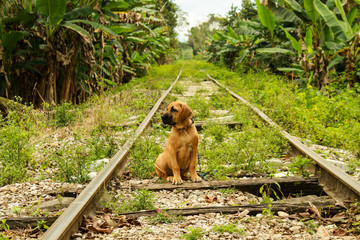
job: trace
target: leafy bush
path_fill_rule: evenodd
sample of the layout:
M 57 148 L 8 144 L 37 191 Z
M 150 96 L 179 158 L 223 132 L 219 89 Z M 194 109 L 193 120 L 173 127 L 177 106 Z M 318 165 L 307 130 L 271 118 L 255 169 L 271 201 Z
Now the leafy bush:
M 73 120 L 75 116 L 75 114 L 74 113 L 70 111 L 73 107 L 72 103 L 64 102 L 63 103 L 57 106 L 56 105 L 56 110 L 54 122 L 55 126 L 60 127 L 66 126 L 70 124 Z
M 304 177 L 308 177 L 310 176 L 310 172 L 306 169 L 311 165 L 312 162 L 311 159 L 305 157 L 299 156 L 297 156 L 290 165 L 289 167 L 289 171 L 295 175 L 300 175 Z
M 16 111 L 10 110 L 6 120 L 5 120 L 0 117 L 0 186 L 16 182 L 23 181 L 26 177 L 27 169 L 32 160 L 33 149 L 29 141 L 31 134 L 35 133 L 31 119 L 31 113 L 32 107 L 16 105 L 16 103 L 10 103 L 12 108 L 17 109 Z
M 92 161 L 89 159 L 89 155 L 86 151 L 86 147 L 80 144 L 75 147 L 65 147 L 65 149 L 58 151 L 56 155 L 55 161 L 58 167 L 58 171 L 56 175 L 58 180 L 62 181 L 71 182 L 76 182 L 81 183 L 89 180 L 88 174 L 90 173 L 90 166 Z

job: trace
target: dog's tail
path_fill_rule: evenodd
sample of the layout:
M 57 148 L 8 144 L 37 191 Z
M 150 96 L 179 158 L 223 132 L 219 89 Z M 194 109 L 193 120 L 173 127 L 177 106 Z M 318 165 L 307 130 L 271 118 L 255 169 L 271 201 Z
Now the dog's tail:
M 155 166 L 156 172 L 159 178 L 164 179 L 162 180 L 166 180 L 166 179 L 168 176 L 166 172 L 162 169 L 155 163 Z

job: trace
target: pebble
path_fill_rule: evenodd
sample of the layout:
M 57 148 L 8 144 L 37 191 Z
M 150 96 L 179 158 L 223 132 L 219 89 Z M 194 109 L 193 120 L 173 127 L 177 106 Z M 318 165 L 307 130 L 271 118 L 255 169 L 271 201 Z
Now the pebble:
M 294 233 L 299 233 L 302 228 L 301 226 L 294 226 L 289 229 L 289 230 Z
M 283 239 L 283 238 L 282 234 L 276 234 L 272 236 L 271 240 L 279 240 Z

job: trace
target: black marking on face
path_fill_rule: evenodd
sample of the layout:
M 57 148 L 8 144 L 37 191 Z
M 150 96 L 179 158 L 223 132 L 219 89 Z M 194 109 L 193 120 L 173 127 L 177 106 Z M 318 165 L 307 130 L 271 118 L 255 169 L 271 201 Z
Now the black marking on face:
M 170 110 L 172 112 L 178 112 L 178 110 L 177 110 L 172 106 Z

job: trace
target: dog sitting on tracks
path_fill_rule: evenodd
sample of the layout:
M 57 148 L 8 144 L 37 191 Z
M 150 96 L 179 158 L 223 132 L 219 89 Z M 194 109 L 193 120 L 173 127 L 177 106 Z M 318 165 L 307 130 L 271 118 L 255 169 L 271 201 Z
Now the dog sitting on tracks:
M 161 116 L 163 123 L 172 126 L 170 136 L 163 153 L 158 156 L 155 165 L 157 175 L 162 179 L 173 183 L 174 184 L 182 184 L 184 180 L 190 179 L 194 182 L 199 182 L 203 180 L 196 174 L 196 159 L 198 148 L 199 137 L 196 129 L 194 125 L 193 114 L 190 108 L 186 104 L 179 101 L 171 103 L 167 108 L 166 113 Z M 189 172 L 191 176 L 187 176 Z

